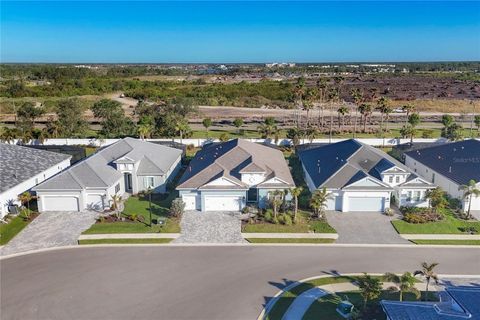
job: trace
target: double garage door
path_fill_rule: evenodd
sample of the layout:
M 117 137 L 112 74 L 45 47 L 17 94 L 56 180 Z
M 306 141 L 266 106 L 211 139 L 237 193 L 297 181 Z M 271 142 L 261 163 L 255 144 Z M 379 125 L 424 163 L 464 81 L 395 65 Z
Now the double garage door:
M 349 200 L 349 211 L 364 211 L 379 212 L 383 212 L 385 207 L 385 198 L 383 197 L 351 197 L 347 200 Z
M 242 196 L 237 196 L 227 195 L 223 196 L 215 195 L 206 195 L 204 198 L 204 206 L 202 209 L 200 201 L 201 197 L 194 195 L 183 195 L 182 200 L 184 201 L 186 210 L 216 211 L 240 211 L 242 206 L 243 198 Z
M 69 196 L 43 196 L 42 199 L 43 211 L 79 211 L 79 203 L 77 197 Z

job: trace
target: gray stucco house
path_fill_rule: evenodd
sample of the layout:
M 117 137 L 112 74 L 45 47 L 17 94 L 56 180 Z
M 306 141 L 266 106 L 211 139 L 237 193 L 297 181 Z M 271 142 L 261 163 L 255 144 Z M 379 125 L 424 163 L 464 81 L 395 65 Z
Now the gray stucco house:
M 169 180 L 173 179 L 180 169 L 182 152 L 181 150 L 132 138 L 125 138 L 103 149 L 59 174 L 40 184 L 33 189 L 37 194 L 39 211 L 80 211 L 88 209 L 101 211 L 111 206 L 111 197 L 116 194 L 122 196 L 126 193 L 135 194 L 150 188 L 156 193 L 166 193 L 166 186 Z
M 265 208 L 268 203 L 269 192 L 275 190 L 284 190 L 295 186 L 287 164 L 281 151 L 267 146 L 239 139 L 235 139 L 222 143 L 216 143 L 205 146 L 192 160 L 181 179 L 177 188 L 180 196 L 186 205 L 186 210 L 215 211 L 239 211 L 248 204 L 257 205 L 261 208 Z

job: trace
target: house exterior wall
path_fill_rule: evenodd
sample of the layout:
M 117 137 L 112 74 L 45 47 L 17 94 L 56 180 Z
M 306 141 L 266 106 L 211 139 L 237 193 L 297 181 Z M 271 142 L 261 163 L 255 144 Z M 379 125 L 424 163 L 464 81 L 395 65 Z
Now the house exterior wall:
M 405 162 L 406 165 L 419 175 L 428 181 L 433 183 L 441 188 L 451 196 L 458 199 L 462 199 L 463 193 L 459 188 L 459 184 L 453 181 L 433 170 L 424 164 L 406 155 Z M 480 210 L 480 197 L 474 197 L 471 206 L 472 210 Z M 462 204 L 464 210 L 468 209 L 469 202 L 467 198 L 466 200 L 462 200 Z M 480 182 L 476 184 L 480 187 Z
M 14 204 L 20 205 L 17 199 L 20 194 L 24 192 L 29 190 L 40 183 L 50 178 L 56 174 L 62 171 L 70 166 L 70 159 L 67 159 L 57 164 L 21 183 L 7 190 L 0 194 L 0 217 L 3 217 L 8 214 L 8 204 L 11 199 Z
M 245 183 L 250 186 L 256 185 L 264 181 L 265 180 L 265 176 L 264 174 L 254 173 L 245 173 L 241 175 L 241 181 Z
M 277 190 L 281 190 L 283 191 L 285 189 L 263 189 L 259 188 L 258 191 L 258 207 L 262 209 L 265 209 L 269 207 L 269 193 L 274 191 Z M 286 201 L 291 201 L 292 199 L 292 197 L 290 193 L 288 193 L 285 198 Z
M 425 208 L 429 206 L 429 201 L 425 198 L 427 190 L 427 189 L 404 188 L 395 191 L 395 196 L 397 204 L 400 207 L 404 206 L 409 207 L 420 207 Z M 415 193 L 416 192 L 420 192 L 420 200 L 416 201 L 414 197 Z M 412 196 L 410 200 L 409 201 L 408 196 L 411 191 Z

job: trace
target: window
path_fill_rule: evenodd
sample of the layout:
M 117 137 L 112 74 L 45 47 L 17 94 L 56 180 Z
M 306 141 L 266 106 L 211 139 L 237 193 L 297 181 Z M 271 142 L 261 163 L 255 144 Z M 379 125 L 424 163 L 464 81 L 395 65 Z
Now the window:
M 389 183 L 393 183 L 393 176 L 389 176 Z
M 120 184 L 117 184 L 115 187 L 115 193 L 118 193 L 120 190 Z
M 407 193 L 407 197 L 406 201 L 411 202 L 412 200 L 412 191 L 408 191 Z
M 154 188 L 154 177 L 144 177 L 144 187 L 147 188 Z
M 257 200 L 257 188 L 251 188 L 248 190 L 247 197 L 247 201 L 250 202 L 256 202 Z
M 400 181 L 400 176 L 396 176 L 396 183 L 399 183 Z
M 435 173 L 432 173 L 432 182 L 435 183 Z
M 421 197 L 421 191 L 415 191 L 414 194 L 414 201 L 418 201 L 416 202 L 420 201 Z

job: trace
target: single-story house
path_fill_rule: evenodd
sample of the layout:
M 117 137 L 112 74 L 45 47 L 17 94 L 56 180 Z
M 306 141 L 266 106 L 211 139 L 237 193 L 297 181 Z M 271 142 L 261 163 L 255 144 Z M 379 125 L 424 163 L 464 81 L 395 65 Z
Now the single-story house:
M 282 190 L 294 187 L 294 182 L 282 152 L 271 147 L 239 139 L 235 139 L 222 143 L 213 143 L 206 146 L 196 154 L 188 166 L 177 187 L 180 196 L 185 203 L 187 210 L 214 211 L 239 211 L 249 204 L 264 208 L 268 205 L 269 191 Z
M 19 195 L 58 173 L 70 166 L 70 162 L 71 156 L 63 154 L 24 147 L 23 146 L 0 143 L 0 217 L 3 217 L 9 213 L 9 207 L 20 204 L 17 199 Z
M 44 182 L 33 189 L 37 194 L 39 211 L 71 211 L 94 210 L 101 211 L 111 206 L 112 195 L 122 196 L 126 193 L 135 194 L 149 189 L 156 193 L 164 193 L 168 182 L 175 177 L 181 166 L 182 150 L 168 147 L 132 138 L 125 138 L 104 148 L 84 160 L 77 163 L 63 172 Z
M 455 320 L 468 319 L 473 320 L 480 319 L 480 288 L 477 286 L 462 286 L 452 287 L 454 286 L 445 288 L 445 291 L 439 293 L 440 301 L 430 302 L 406 301 L 394 301 L 382 300 L 381 305 L 386 315 L 388 320 Z
M 470 139 L 426 148 L 405 153 L 405 164 L 415 172 L 427 180 L 440 187 L 451 196 L 458 199 L 462 199 L 463 193 L 459 186 L 468 184 L 470 180 L 475 180 L 477 188 L 480 188 L 480 141 L 474 139 Z M 480 197 L 472 197 L 471 210 L 480 210 Z M 463 209 L 467 210 L 469 206 L 469 198 L 462 200 Z
M 382 151 L 353 139 L 340 142 L 312 148 L 299 152 L 299 156 L 304 171 L 305 179 L 310 191 L 326 188 L 330 195 L 326 209 L 345 212 L 354 211 L 363 211 L 384 212 L 392 202 L 399 206 L 409 206 L 428 207 L 428 201 L 425 197 L 427 190 L 433 188 L 432 184 L 417 176 L 403 164 Z

